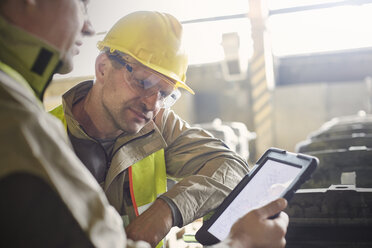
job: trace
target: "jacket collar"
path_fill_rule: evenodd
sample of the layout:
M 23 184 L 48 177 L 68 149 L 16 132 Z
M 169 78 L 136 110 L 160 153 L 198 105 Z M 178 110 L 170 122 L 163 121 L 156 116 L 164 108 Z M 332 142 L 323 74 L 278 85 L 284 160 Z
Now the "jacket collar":
M 9 23 L 0 16 L 0 60 L 23 76 L 33 90 L 36 96 L 41 100 L 42 100 L 45 90 L 51 80 L 53 75 L 61 64 L 60 58 L 60 54 L 56 49 L 40 39 L 21 29 Z

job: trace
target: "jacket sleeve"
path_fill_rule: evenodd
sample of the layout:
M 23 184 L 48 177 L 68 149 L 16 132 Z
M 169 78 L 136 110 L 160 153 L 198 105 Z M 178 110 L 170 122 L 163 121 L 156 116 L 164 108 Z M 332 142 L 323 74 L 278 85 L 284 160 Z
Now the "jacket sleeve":
M 168 146 L 165 150 L 165 155 L 167 171 L 168 176 L 179 182 L 163 195 L 170 199 L 178 208 L 182 217 L 183 225 L 187 224 L 216 208 L 238 183 L 248 172 L 248 165 L 246 161 L 226 146 L 221 140 L 214 138 L 211 134 L 200 128 L 192 127 L 170 110 L 162 110 L 154 121 L 162 133 L 165 140 Z

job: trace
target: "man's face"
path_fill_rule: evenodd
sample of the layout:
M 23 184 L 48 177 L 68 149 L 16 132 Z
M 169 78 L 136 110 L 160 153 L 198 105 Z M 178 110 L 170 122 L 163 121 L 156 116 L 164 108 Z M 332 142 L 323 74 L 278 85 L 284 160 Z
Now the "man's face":
M 59 73 L 67 73 L 71 71 L 73 67 L 73 56 L 79 54 L 78 46 L 82 45 L 82 35 L 92 35 L 94 32 L 87 15 L 87 8 L 88 0 L 45 0 L 41 7 L 45 17 L 46 25 L 45 30 L 43 32 L 43 38 L 52 45 L 56 47 L 61 53 L 61 59 L 64 65 L 60 69 Z
M 145 125 L 153 119 L 160 110 L 161 104 L 159 101 L 159 94 L 154 94 L 147 97 L 142 97 L 131 89 L 128 84 L 125 74 L 127 72 L 125 68 L 118 69 L 113 67 L 111 67 L 104 77 L 104 83 L 102 91 L 102 104 L 107 115 L 105 117 L 109 121 L 118 129 L 133 134 L 139 132 Z M 142 76 L 147 76 L 143 74 Z

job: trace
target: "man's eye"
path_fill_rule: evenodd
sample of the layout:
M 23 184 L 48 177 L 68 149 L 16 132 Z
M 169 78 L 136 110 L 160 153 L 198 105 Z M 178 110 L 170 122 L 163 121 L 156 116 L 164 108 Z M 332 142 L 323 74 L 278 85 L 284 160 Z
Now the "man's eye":
M 138 80 L 140 83 L 142 88 L 147 89 L 154 88 L 152 87 L 156 86 L 156 82 L 152 82 L 151 80 L 145 79 L 141 79 L 143 80 Z

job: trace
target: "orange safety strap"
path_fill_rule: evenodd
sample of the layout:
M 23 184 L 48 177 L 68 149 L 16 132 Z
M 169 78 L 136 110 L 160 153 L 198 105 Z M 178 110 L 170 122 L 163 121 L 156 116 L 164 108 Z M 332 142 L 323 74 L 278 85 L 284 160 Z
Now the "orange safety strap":
M 129 177 L 129 181 L 130 191 L 132 202 L 135 212 L 135 215 L 138 216 L 139 216 L 138 210 L 134 194 L 133 185 L 132 170 L 132 166 L 128 168 Z

